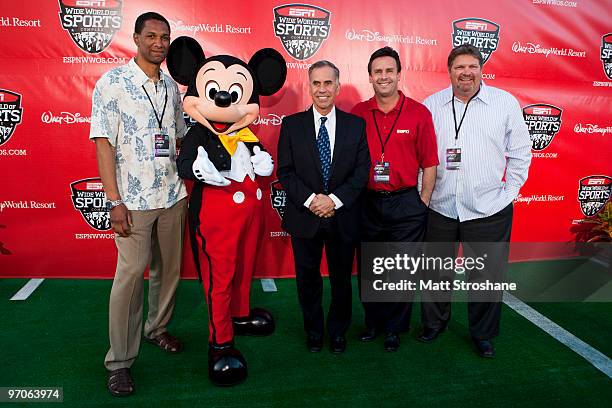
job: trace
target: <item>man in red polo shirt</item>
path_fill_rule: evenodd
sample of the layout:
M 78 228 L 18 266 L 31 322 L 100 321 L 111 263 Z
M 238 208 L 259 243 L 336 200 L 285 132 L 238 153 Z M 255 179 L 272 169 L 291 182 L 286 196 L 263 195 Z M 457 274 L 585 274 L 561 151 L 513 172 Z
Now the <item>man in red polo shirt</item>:
M 385 47 L 373 52 L 368 63 L 369 80 L 373 87 L 374 97 L 355 106 L 352 113 L 365 119 L 367 137 L 372 163 L 362 219 L 362 242 L 423 242 L 427 217 L 427 209 L 436 178 L 436 166 L 439 165 L 435 133 L 431 115 L 426 107 L 398 91 L 401 68 L 398 52 L 389 47 Z M 409 328 L 412 302 L 385 303 L 363 302 L 365 317 L 366 330 L 360 335 L 360 340 L 366 342 L 374 340 L 379 333 L 385 332 L 384 350 L 396 352 L 400 343 L 399 333 Z M 417 184 L 419 169 L 423 169 L 422 187 L 419 195 Z

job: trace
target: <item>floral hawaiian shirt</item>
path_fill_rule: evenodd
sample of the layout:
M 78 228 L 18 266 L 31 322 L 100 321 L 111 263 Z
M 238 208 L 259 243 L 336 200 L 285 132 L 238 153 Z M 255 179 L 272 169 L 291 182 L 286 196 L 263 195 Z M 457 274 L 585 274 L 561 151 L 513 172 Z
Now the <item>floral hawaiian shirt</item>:
M 176 83 L 167 75 L 160 71 L 160 80 L 156 85 L 132 59 L 128 64 L 114 68 L 102 76 L 98 81 L 93 92 L 90 139 L 101 137 L 109 139 L 110 144 L 116 149 L 116 169 L 118 189 L 122 199 L 129 210 L 144 210 L 168 208 L 187 195 L 185 187 L 178 175 L 176 161 L 176 138 L 182 138 L 187 130 L 183 116 L 180 94 Z M 160 154 L 159 144 L 164 135 L 168 135 L 168 145 L 165 154 Z M 161 118 L 161 129 L 157 120 Z M 158 154 L 156 158 L 156 142 Z

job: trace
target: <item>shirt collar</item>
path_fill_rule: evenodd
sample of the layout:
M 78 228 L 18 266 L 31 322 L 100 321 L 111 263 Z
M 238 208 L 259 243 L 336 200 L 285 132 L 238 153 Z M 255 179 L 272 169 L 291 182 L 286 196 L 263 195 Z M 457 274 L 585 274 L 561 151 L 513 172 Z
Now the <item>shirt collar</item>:
M 380 110 L 377 103 L 376 98 L 374 95 L 372 98 L 368 100 L 368 110 Z M 405 97 L 403 93 L 402 92 L 398 90 L 398 93 L 400 97 L 397 102 L 393 109 L 392 108 L 390 112 L 397 111 L 399 111 L 402 101 Z
M 488 93 L 488 88 L 483 80 L 481 80 L 480 89 L 479 93 L 477 95 L 474 99 L 478 99 L 485 103 L 485 104 L 489 104 L 490 100 L 489 91 Z M 446 90 L 446 95 L 444 99 L 445 100 L 444 105 L 445 105 L 451 102 L 453 98 L 453 90 L 451 84 Z
M 132 81 L 137 85 L 144 85 L 148 81 L 152 81 L 136 63 L 135 58 L 131 58 L 128 65 L 134 76 Z M 160 81 L 164 81 L 164 73 L 160 68 L 159 75 Z
M 333 121 L 335 121 L 336 113 L 335 105 L 334 104 L 331 111 L 324 117 L 327 117 L 327 122 L 330 123 Z M 323 117 L 314 106 L 312 108 L 314 116 L 315 123 L 320 124 L 320 118 Z

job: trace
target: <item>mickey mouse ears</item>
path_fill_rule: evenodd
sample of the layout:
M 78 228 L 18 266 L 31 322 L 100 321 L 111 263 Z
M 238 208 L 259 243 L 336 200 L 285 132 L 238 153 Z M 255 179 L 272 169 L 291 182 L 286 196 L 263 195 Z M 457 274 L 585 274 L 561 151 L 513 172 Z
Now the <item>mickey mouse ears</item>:
M 260 95 L 265 96 L 269 96 L 281 89 L 286 79 L 287 70 L 285 60 L 279 52 L 271 48 L 265 48 L 256 52 L 250 60 L 248 64 L 254 72 L 258 82 Z
M 176 81 L 182 85 L 189 86 L 192 82 L 195 76 L 206 60 L 203 49 L 197 41 L 190 37 L 182 36 L 175 39 L 170 46 L 167 58 L 167 63 L 168 69 L 171 75 Z M 257 84 L 258 88 L 258 94 L 264 96 L 269 96 L 281 89 L 286 79 L 287 71 L 285 60 L 279 52 L 271 48 L 265 48 L 256 52 L 250 60 L 248 66 L 252 71 L 255 77 L 254 80 Z M 217 58 L 227 58 L 227 56 L 218 56 Z
M 170 45 L 167 58 L 167 66 L 171 75 L 179 84 L 188 86 L 193 79 L 199 69 L 205 63 L 205 55 L 203 49 L 195 39 L 186 36 L 182 36 L 175 39 Z

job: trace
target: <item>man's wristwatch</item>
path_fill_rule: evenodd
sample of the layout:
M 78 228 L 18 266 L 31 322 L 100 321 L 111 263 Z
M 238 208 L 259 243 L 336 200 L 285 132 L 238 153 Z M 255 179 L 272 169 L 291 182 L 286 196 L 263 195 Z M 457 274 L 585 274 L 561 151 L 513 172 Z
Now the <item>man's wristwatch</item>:
M 119 200 L 110 200 L 106 201 L 106 209 L 109 211 L 118 206 L 124 203 L 123 202 L 120 198 Z

